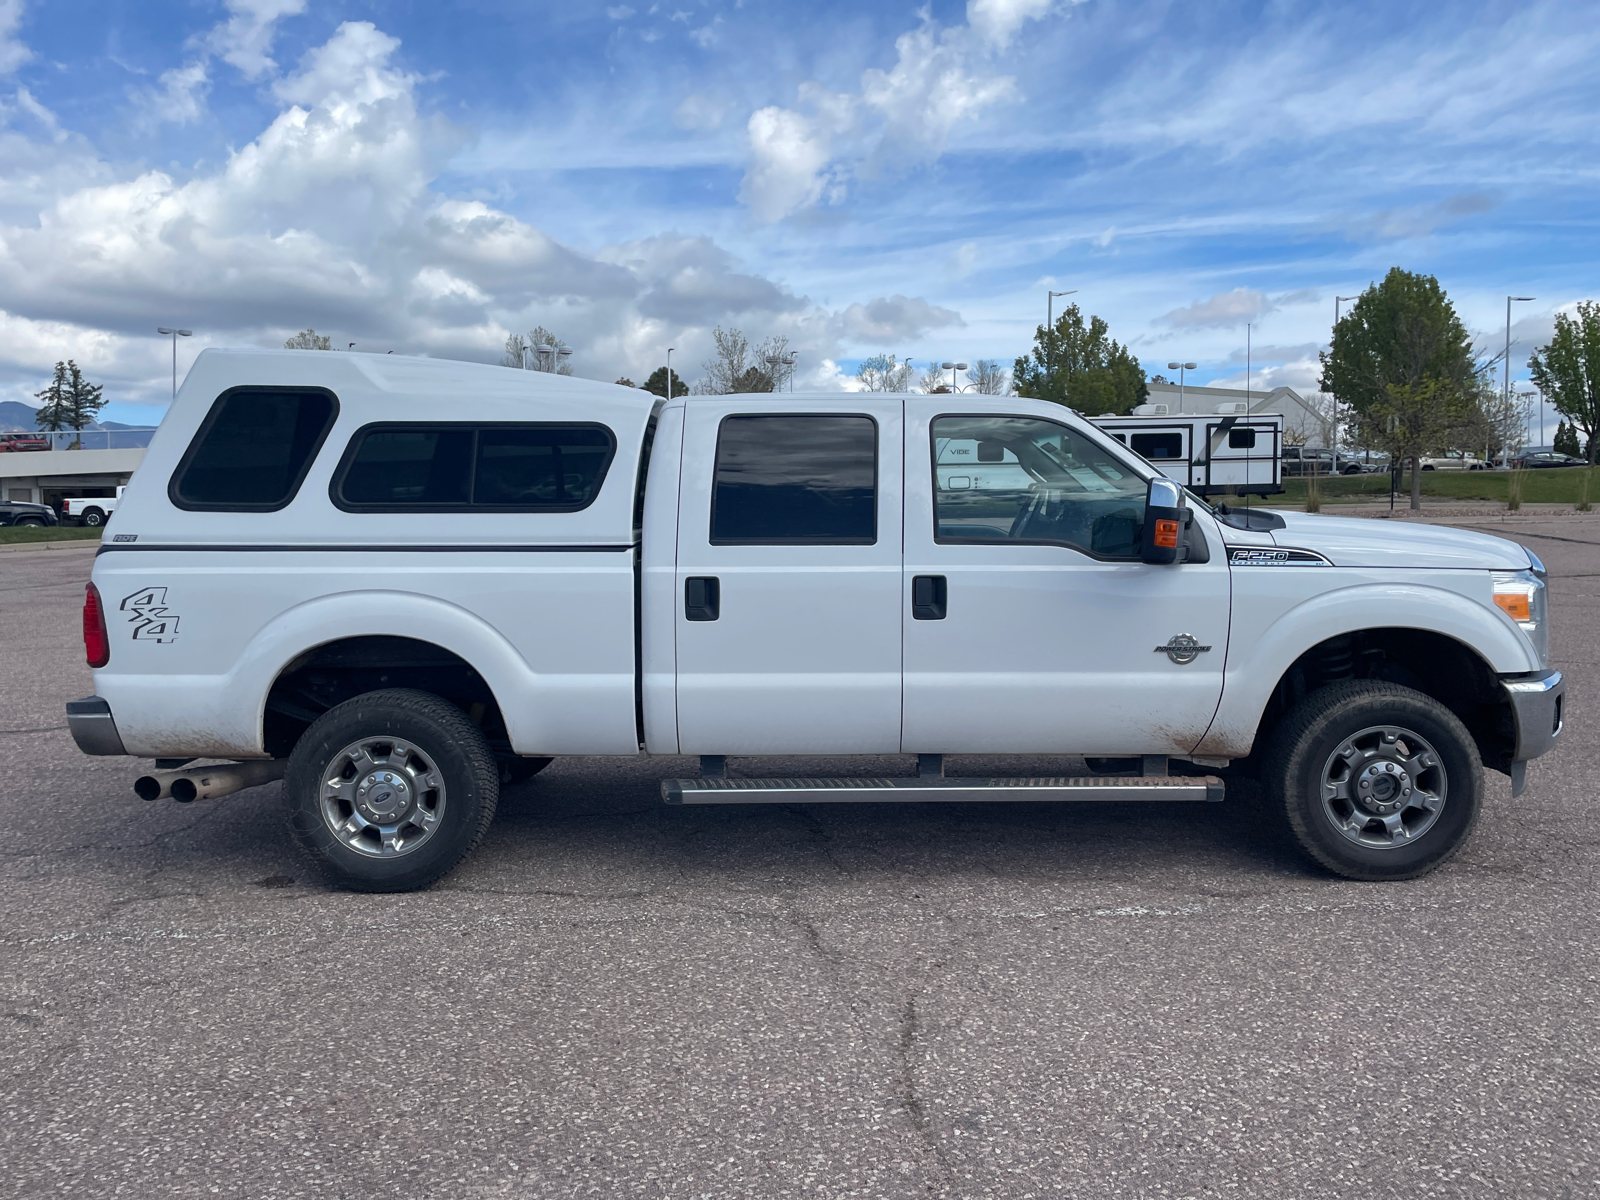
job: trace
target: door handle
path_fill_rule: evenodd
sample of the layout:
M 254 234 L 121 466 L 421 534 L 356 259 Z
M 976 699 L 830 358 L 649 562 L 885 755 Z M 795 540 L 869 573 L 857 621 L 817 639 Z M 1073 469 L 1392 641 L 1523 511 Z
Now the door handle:
M 947 609 L 947 578 L 941 575 L 915 576 L 913 580 L 913 617 L 917 620 L 945 620 Z
M 685 584 L 685 613 L 687 621 L 717 621 L 720 614 L 720 583 L 717 577 L 688 577 Z

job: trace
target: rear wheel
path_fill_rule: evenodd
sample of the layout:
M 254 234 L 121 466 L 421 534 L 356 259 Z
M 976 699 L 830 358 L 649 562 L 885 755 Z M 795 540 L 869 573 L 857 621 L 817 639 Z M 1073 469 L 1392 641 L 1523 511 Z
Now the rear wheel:
M 493 817 L 499 794 L 499 767 L 480 730 L 455 706 L 429 693 L 402 688 L 362 694 L 333 708 L 313 723 L 293 748 L 283 783 L 295 834 L 338 884 L 357 891 L 396 892 L 425 888 L 449 872 L 479 844 Z
M 1476 744 L 1460 720 L 1439 702 L 1415 690 L 1384 682 L 1353 681 L 1330 685 L 1311 694 L 1282 721 L 1271 737 L 1264 758 L 1263 781 L 1280 807 L 1294 840 L 1308 856 L 1345 878 L 1364 880 L 1404 880 L 1425 874 L 1454 856 L 1472 832 L 1480 810 L 1483 788 L 1482 766 Z
M 95 527 L 101 526 L 106 521 L 105 513 L 97 508 L 89 508 L 81 515 L 81 522 L 84 526 Z

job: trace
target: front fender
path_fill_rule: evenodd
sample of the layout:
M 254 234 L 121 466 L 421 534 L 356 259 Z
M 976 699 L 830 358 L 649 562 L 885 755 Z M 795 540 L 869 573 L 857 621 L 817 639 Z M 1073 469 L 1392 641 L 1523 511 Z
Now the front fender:
M 1537 671 L 1540 665 L 1522 632 L 1497 609 L 1449 587 L 1411 581 L 1364 580 L 1278 606 L 1270 598 L 1247 595 L 1236 570 L 1234 612 L 1221 702 L 1215 719 L 1195 754 L 1236 759 L 1249 753 L 1267 705 L 1282 676 L 1302 654 L 1329 638 L 1376 628 L 1409 628 L 1451 636 L 1485 661 L 1495 674 Z M 1283 576 L 1321 574 L 1318 569 L 1280 569 Z M 1474 571 L 1466 577 L 1469 586 L 1478 582 Z M 1246 568 L 1266 572 L 1274 568 Z

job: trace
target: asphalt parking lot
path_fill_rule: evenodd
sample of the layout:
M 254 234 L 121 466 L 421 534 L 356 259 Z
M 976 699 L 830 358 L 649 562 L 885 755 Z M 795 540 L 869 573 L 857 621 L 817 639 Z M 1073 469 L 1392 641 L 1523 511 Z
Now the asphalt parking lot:
M 1566 745 L 1530 768 L 1530 791 L 1516 802 L 1495 773 L 1475 840 L 1441 872 L 1408 884 L 1350 884 L 1311 870 L 1282 843 L 1246 793 L 1214 806 L 974 806 L 664 809 L 654 781 L 691 770 L 677 761 L 568 760 L 504 795 L 498 821 L 478 856 L 429 893 L 369 897 L 328 891 L 289 840 L 276 784 L 190 807 L 133 798 L 137 761 L 84 758 L 65 733 L 62 702 L 91 692 L 78 626 L 88 550 L 0 555 L 0 762 L 0 1194 L 21 1196 L 452 1197 L 1592 1197 L 1600 1193 L 1600 768 L 1600 517 L 1457 518 L 1533 545 L 1552 571 L 1554 664 L 1570 675 Z M 955 760 L 958 773 L 986 771 L 984 759 Z

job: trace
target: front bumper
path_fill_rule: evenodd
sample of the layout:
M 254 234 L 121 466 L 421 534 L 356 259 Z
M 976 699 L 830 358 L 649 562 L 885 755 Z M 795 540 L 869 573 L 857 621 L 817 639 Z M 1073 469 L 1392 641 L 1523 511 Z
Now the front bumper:
M 66 712 L 69 730 L 79 749 L 85 754 L 98 756 L 127 755 L 108 703 L 102 698 L 95 696 L 66 703 Z
M 1555 669 L 1525 675 L 1502 677 L 1501 682 L 1506 691 L 1514 717 L 1515 741 L 1511 774 L 1513 795 L 1519 795 L 1524 788 L 1525 762 L 1553 750 L 1564 727 L 1564 676 Z

